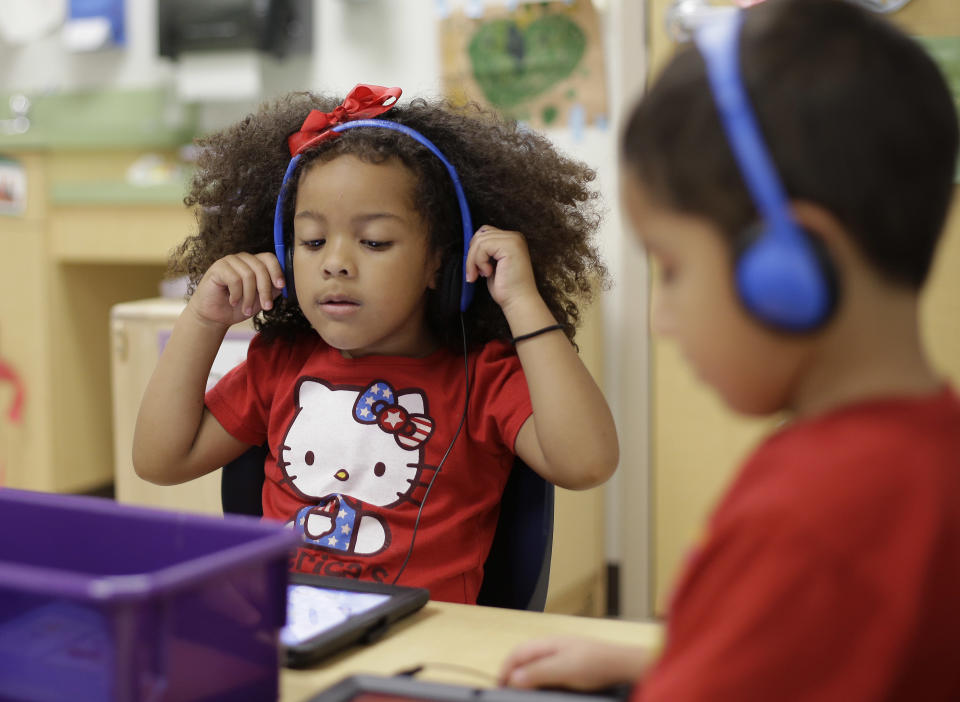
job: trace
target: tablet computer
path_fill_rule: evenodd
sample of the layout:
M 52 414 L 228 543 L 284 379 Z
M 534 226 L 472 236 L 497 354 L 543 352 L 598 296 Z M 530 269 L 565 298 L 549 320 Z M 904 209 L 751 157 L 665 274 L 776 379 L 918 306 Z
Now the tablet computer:
M 339 652 L 356 643 L 369 643 L 382 635 L 391 624 L 423 607 L 429 599 L 429 593 L 426 589 L 355 580 L 350 578 L 292 573 L 287 592 L 287 621 L 279 635 L 285 666 L 296 667 L 306 665 Z
M 424 681 L 402 676 L 385 677 L 372 675 L 355 675 L 346 678 L 311 697 L 307 702 L 623 702 L 630 694 L 630 686 L 620 686 L 596 693 L 559 690 L 522 690 L 511 688 L 481 688 Z

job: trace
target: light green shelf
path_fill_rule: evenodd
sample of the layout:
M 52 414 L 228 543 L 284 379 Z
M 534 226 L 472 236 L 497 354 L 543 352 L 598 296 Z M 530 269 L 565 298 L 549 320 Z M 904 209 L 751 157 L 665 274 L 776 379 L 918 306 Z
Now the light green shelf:
M 31 126 L 24 134 L 6 134 L 0 131 L 0 151 L 126 148 L 175 148 L 191 141 L 196 133 L 197 107 L 172 103 L 167 91 L 160 89 L 108 90 L 77 93 L 58 93 L 36 96 L 28 95 L 32 104 L 27 115 Z M 8 95 L 0 95 L 0 121 L 13 117 L 9 110 Z
M 120 181 L 115 182 L 58 182 L 50 185 L 50 200 L 55 205 L 96 205 L 100 204 L 117 205 L 127 205 L 176 204 L 181 202 L 186 193 L 187 182 L 183 181 L 158 185 L 139 186 Z

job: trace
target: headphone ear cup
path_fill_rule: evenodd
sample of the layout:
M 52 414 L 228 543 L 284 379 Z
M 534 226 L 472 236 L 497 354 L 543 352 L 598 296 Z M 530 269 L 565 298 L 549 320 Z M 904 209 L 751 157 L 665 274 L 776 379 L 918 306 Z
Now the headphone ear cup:
M 441 316 L 445 321 L 456 317 L 459 312 L 460 306 L 461 280 L 462 273 L 460 262 L 455 256 L 443 263 L 438 273 L 437 295 Z
M 813 332 L 825 325 L 836 311 L 839 287 L 836 270 L 821 239 L 795 226 L 789 233 L 772 232 L 763 225 L 756 225 L 744 231 L 738 242 L 735 260 L 735 285 L 740 299 L 749 312 L 761 322 L 780 331 L 798 333 Z
M 296 295 L 293 262 L 293 241 L 285 250 L 284 273 L 288 303 L 298 305 L 298 301 Z

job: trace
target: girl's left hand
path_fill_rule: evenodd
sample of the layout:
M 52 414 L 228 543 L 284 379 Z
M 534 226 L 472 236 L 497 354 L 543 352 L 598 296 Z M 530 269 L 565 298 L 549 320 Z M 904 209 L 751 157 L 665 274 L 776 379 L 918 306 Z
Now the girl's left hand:
M 473 235 L 467 257 L 465 270 L 467 282 L 474 282 L 481 276 L 487 278 L 488 291 L 501 308 L 506 308 L 520 299 L 529 296 L 539 296 L 536 286 L 529 251 L 524 236 L 519 232 L 501 230 L 485 224 Z

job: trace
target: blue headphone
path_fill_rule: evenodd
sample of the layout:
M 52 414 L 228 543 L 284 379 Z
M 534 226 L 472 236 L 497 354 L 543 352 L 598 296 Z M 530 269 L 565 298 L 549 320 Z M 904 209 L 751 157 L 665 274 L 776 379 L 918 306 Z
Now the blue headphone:
M 757 319 L 777 330 L 800 333 L 814 331 L 825 324 L 836 309 L 838 292 L 835 270 L 820 240 L 804 231 L 791 216 L 785 191 L 763 140 L 740 76 L 738 43 L 744 13 L 735 11 L 699 26 L 693 38 L 706 64 L 708 80 L 729 143 L 761 220 L 744 232 L 742 246 L 735 260 L 735 286 L 743 304 Z
M 392 121 L 379 119 L 361 119 L 340 124 L 330 130 L 337 133 L 350 129 L 363 127 L 386 128 L 406 134 L 428 148 L 444 165 L 452 181 L 459 206 L 463 233 L 463 249 L 462 260 L 459 265 L 449 265 L 441 269 L 437 293 L 439 300 L 443 317 L 451 317 L 466 311 L 472 301 L 475 284 L 466 282 L 465 270 L 467 254 L 473 233 L 472 221 L 467 201 L 456 170 L 450 162 L 434 144 L 416 130 Z M 296 303 L 296 296 L 292 262 L 294 246 L 287 247 L 284 238 L 283 218 L 290 189 L 290 179 L 300 159 L 299 153 L 289 161 L 279 192 L 275 211 L 273 232 L 276 255 L 284 273 L 286 284 L 282 294 Z

